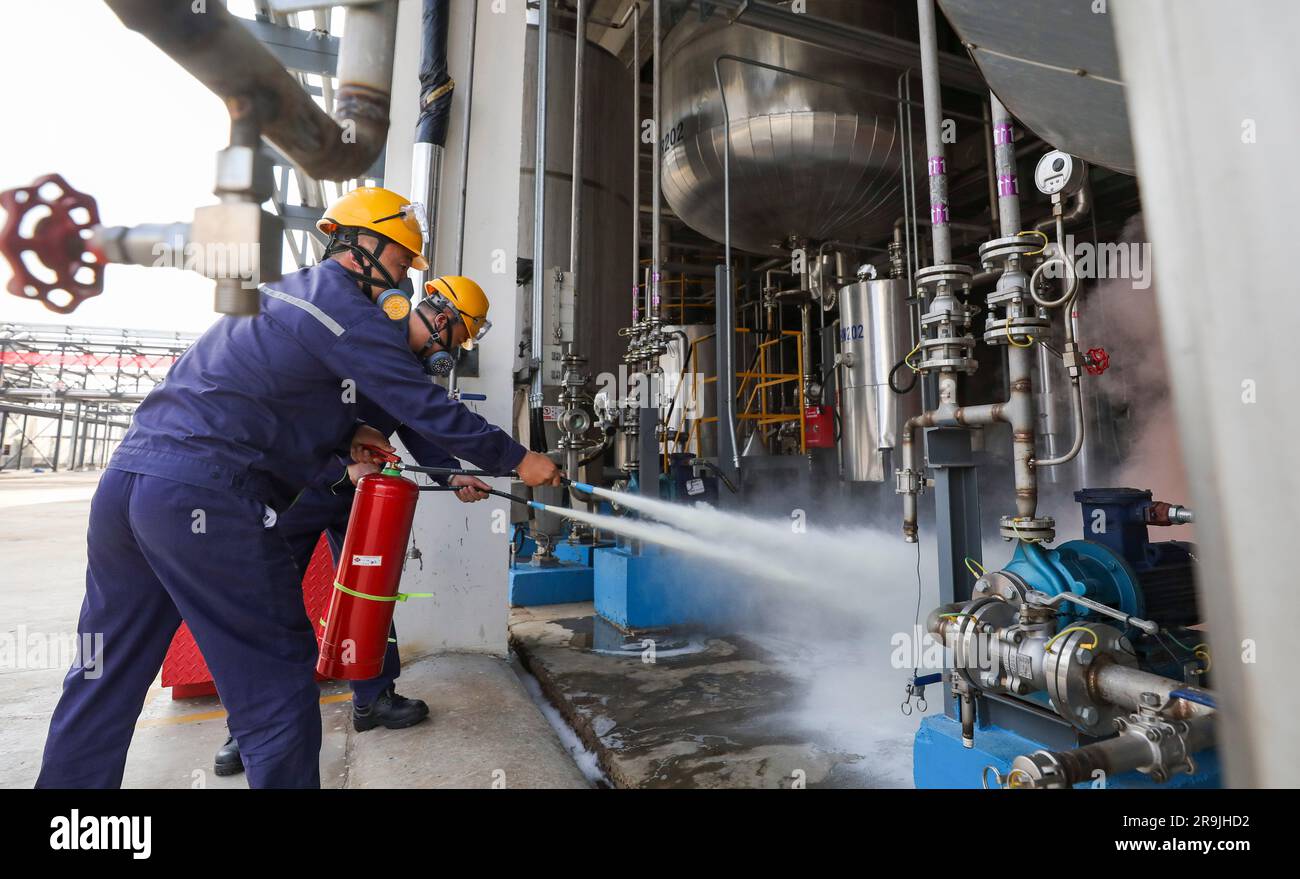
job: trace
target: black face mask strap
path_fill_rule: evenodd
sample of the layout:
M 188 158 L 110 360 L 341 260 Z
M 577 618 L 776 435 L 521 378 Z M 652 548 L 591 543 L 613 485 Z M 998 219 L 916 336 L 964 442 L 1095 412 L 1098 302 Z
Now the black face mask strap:
M 373 251 L 368 250 L 359 244 L 356 229 L 339 229 L 331 236 L 325 252 L 326 257 L 344 250 L 351 252 L 361 266 L 365 269 L 364 273 L 344 268 L 347 274 L 365 285 L 383 290 L 398 288 L 398 284 L 378 259 L 390 241 L 386 238 L 379 235 L 377 245 Z M 380 278 L 376 279 L 372 274 L 372 270 L 378 271 Z
M 440 333 L 426 315 L 423 308 L 417 307 L 413 311 L 429 331 L 430 337 L 422 347 L 417 355 L 420 360 L 424 360 L 428 355 L 431 349 L 435 343 L 442 346 L 443 350 L 447 350 L 447 344 L 443 342 Z

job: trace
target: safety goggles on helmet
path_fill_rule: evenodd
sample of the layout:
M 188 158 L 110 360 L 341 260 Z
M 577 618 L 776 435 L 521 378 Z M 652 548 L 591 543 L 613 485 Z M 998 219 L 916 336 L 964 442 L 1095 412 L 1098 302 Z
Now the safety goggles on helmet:
M 416 201 L 401 206 L 398 211 L 387 216 L 379 217 L 372 220 L 372 230 L 383 228 L 388 237 L 395 239 L 399 237 L 391 227 L 384 227 L 382 224 L 400 221 L 408 235 L 416 235 L 421 242 L 429 240 L 428 232 L 425 226 L 425 212 L 422 205 Z M 416 250 L 417 259 L 420 255 Z

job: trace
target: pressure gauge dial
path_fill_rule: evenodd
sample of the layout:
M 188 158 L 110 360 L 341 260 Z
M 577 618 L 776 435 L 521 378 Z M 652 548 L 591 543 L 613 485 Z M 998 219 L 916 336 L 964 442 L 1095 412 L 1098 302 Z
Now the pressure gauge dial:
M 1083 185 L 1087 171 L 1086 162 L 1067 153 L 1057 150 L 1053 150 L 1044 155 L 1038 162 L 1034 175 L 1037 188 L 1044 194 L 1068 196 L 1078 191 Z

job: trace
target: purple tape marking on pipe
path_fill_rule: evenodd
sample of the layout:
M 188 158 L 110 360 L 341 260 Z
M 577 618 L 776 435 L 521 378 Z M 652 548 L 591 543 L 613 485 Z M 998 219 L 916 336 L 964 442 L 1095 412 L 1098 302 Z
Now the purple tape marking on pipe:
M 995 145 L 1000 145 L 1011 144 L 1013 141 L 1013 126 L 1009 123 L 1002 123 L 994 127 L 994 139 Z
M 943 156 L 930 156 L 928 163 L 928 174 L 932 177 L 941 175 L 946 172 L 946 164 Z
M 1015 175 L 998 175 L 998 192 L 999 196 L 1009 196 L 1018 194 L 1017 180 Z
M 931 210 L 931 220 L 933 225 L 946 225 L 949 219 L 948 204 L 940 203 L 932 205 Z

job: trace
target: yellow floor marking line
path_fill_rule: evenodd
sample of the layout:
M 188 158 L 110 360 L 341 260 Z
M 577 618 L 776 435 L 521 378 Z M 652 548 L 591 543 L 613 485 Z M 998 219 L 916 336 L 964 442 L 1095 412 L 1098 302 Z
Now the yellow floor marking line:
M 201 712 L 141 720 L 136 725 L 136 729 L 140 729 L 194 723 L 225 718 L 228 714 L 223 709 L 214 711 Z M 322 705 L 333 704 L 352 700 L 351 692 L 322 696 L 318 702 Z

